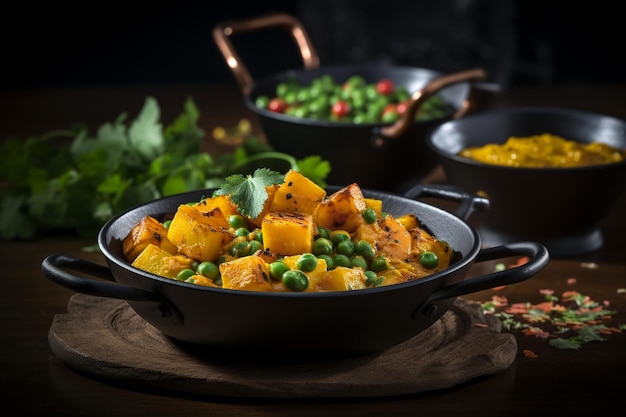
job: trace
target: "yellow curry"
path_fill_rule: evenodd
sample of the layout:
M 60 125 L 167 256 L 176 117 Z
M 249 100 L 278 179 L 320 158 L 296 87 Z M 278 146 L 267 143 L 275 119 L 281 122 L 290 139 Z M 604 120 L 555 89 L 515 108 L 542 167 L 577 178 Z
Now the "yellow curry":
M 525 137 L 511 137 L 503 144 L 487 144 L 481 147 L 473 147 L 462 150 L 458 155 L 484 163 L 504 166 L 540 168 L 545 167 L 577 167 L 622 162 L 626 157 L 626 150 L 618 149 L 603 143 L 596 142 L 585 144 L 565 139 L 555 135 L 544 133 L 544 134 Z
M 438 240 L 424 229 L 414 214 L 409 213 L 396 216 L 384 212 L 382 200 L 365 198 L 359 186 L 354 183 L 328 195 L 325 190 L 301 174 L 292 170 L 285 175 L 284 182 L 266 187 L 268 197 L 260 214 L 255 218 L 243 216 L 228 194 L 218 195 L 179 206 L 171 219 L 164 221 L 147 215 L 134 226 L 123 242 L 123 255 L 135 267 L 164 277 L 195 284 L 236 290 L 312 292 L 356 290 L 404 282 L 424 277 L 449 267 L 453 250 L 446 242 Z

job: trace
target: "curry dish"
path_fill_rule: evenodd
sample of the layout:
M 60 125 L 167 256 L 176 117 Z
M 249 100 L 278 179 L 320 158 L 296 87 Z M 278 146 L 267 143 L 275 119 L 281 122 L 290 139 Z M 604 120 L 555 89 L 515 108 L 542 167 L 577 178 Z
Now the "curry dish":
M 168 220 L 146 216 L 134 226 L 123 242 L 123 255 L 136 268 L 164 277 L 195 284 L 237 290 L 311 292 L 356 290 L 400 283 L 425 277 L 448 267 L 453 251 L 449 245 L 428 233 L 413 213 L 394 215 L 384 212 L 383 201 L 364 197 L 359 186 L 355 182 L 327 196 L 326 190 L 293 169 L 285 175 L 284 182 L 266 187 L 268 196 L 260 214 L 255 218 L 243 216 L 228 194 L 217 195 L 179 206 Z
M 458 155 L 488 164 L 518 167 L 544 168 L 549 167 L 577 167 L 622 162 L 626 157 L 626 150 L 615 148 L 603 143 L 596 142 L 585 144 L 565 139 L 555 135 L 544 133 L 544 134 L 525 137 L 511 137 L 503 144 L 488 144 L 481 147 L 465 148 Z

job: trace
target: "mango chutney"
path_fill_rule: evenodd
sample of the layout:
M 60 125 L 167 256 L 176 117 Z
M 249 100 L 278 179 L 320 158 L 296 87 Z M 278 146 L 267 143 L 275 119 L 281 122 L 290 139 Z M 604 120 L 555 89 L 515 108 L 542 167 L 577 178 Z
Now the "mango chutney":
M 458 155 L 484 163 L 504 166 L 540 168 L 551 167 L 577 167 L 622 162 L 626 157 L 626 150 L 619 149 L 603 143 L 596 142 L 585 144 L 573 141 L 548 133 L 524 137 L 511 137 L 503 144 L 496 144 L 490 143 L 480 147 L 470 147 L 460 151 Z

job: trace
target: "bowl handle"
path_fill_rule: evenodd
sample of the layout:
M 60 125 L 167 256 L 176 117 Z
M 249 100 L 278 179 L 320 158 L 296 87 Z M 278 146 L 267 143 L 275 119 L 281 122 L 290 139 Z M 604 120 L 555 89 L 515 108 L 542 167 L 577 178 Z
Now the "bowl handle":
M 248 96 L 253 88 L 254 82 L 248 70 L 239 56 L 230 40 L 231 35 L 246 33 L 269 28 L 284 28 L 290 32 L 300 51 L 305 69 L 313 69 L 318 68 L 320 64 L 318 55 L 308 35 L 300 21 L 292 16 L 282 13 L 277 13 L 249 19 L 233 20 L 217 24 L 214 28 L 212 33 L 214 40 L 237 81 L 244 96 Z
M 183 323 L 183 317 L 176 307 L 163 297 L 154 292 L 134 287 L 127 286 L 115 283 L 114 277 L 108 267 L 69 255 L 61 254 L 51 254 L 42 261 L 42 273 L 56 283 L 80 293 L 102 297 L 121 299 L 129 301 L 155 302 L 158 313 L 162 318 L 168 318 L 178 323 Z M 92 279 L 69 272 L 65 269 L 69 269 L 86 274 L 101 280 Z
M 480 262 L 520 255 L 529 257 L 528 262 L 518 266 L 476 277 L 434 291 L 414 314 L 414 318 L 420 311 L 424 314 L 431 314 L 436 307 L 433 303 L 440 300 L 452 298 L 492 288 L 521 282 L 530 278 L 540 272 L 547 264 L 549 260 L 549 253 L 545 246 L 537 242 L 521 241 L 484 249 L 478 253 L 475 262 Z
M 488 210 L 490 206 L 490 201 L 486 198 L 477 195 L 473 195 L 468 193 L 459 187 L 447 184 L 430 185 L 424 184 L 416 184 L 403 194 L 408 198 L 415 199 L 422 197 L 433 197 L 461 203 L 454 214 L 466 221 L 475 210 Z
M 85 294 L 111 298 L 122 299 L 136 301 L 157 301 L 157 296 L 153 293 L 149 291 L 133 287 L 116 284 L 112 274 L 108 267 L 69 255 L 61 254 L 53 254 L 45 258 L 42 263 L 42 270 L 43 274 L 55 282 L 72 290 Z M 102 279 L 107 281 L 90 279 L 67 271 L 66 269 L 70 269 Z
M 470 90 L 467 96 L 458 110 L 454 113 L 453 118 L 458 119 L 475 109 L 479 94 L 482 90 L 480 82 L 487 78 L 486 72 L 480 68 L 475 68 L 461 71 L 440 76 L 431 80 L 421 89 L 412 94 L 406 111 L 402 117 L 396 122 L 388 126 L 378 127 L 374 128 L 372 138 L 372 145 L 377 148 L 381 148 L 385 147 L 389 140 L 400 137 L 414 122 L 416 113 L 424 102 L 441 90 L 451 85 L 466 82 L 470 82 Z

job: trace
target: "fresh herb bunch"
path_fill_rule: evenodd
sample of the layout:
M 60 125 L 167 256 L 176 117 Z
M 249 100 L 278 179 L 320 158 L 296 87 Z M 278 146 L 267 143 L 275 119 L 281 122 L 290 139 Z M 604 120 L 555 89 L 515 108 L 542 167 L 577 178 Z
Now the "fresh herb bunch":
M 260 167 L 267 167 L 278 171 L 297 170 L 321 186 L 325 186 L 325 179 L 330 171 L 329 163 L 316 154 L 299 160 L 273 149 L 252 136 L 232 151 L 214 157 L 200 149 L 205 133 L 197 124 L 200 114 L 192 99 L 187 99 L 182 113 L 171 124 L 164 127 L 160 121 L 160 109 L 156 99 L 148 97 L 136 119 L 128 122 L 125 112 L 116 119 L 99 127 L 95 136 L 90 136 L 87 127 L 80 126 L 72 130 L 49 132 L 39 137 L 30 137 L 25 140 L 14 138 L 7 139 L 0 148 L 0 239 L 33 239 L 39 231 L 71 230 L 82 236 L 93 236 L 107 220 L 126 209 L 165 196 L 193 190 L 219 188 L 230 175 L 251 173 Z

